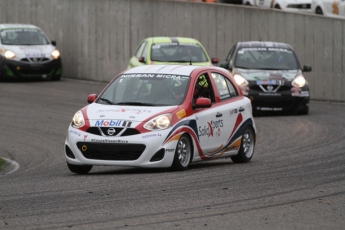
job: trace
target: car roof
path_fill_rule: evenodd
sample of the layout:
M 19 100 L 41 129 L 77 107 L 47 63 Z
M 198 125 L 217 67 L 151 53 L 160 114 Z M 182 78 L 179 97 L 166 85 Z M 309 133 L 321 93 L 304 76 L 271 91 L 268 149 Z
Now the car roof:
M 201 43 L 197 40 L 193 38 L 183 37 L 166 37 L 160 36 L 162 37 L 150 37 L 145 39 L 153 43 L 188 43 L 195 44 L 199 44 Z
M 28 24 L 0 24 L 0 30 L 3 29 L 8 29 L 23 28 L 39 29 L 40 29 L 40 28 L 34 25 Z
M 122 74 L 134 74 L 139 73 L 143 74 L 144 73 L 148 73 L 152 74 L 153 73 L 173 75 L 182 75 L 189 76 L 195 70 L 205 71 L 211 69 L 223 72 L 230 73 L 223 68 L 222 68 L 215 66 L 206 66 L 186 65 L 144 65 L 136 67 L 135 67 L 122 72 Z
M 292 49 L 292 47 L 288 44 L 280 42 L 264 41 L 244 41 L 242 42 L 238 42 L 237 45 L 238 48 L 247 47 L 266 47 L 283 48 Z

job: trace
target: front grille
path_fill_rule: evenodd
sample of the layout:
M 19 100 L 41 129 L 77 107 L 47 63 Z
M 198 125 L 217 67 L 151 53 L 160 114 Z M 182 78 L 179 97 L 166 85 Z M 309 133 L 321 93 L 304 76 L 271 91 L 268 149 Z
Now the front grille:
M 81 142 L 77 142 L 77 146 L 85 158 L 99 160 L 130 161 L 137 160 L 141 155 L 144 151 L 146 147 L 144 144 L 134 144 L 112 143 L 97 143 Z
M 283 85 L 254 85 L 249 88 L 252 90 L 257 91 L 261 91 L 266 92 L 260 87 L 263 87 L 266 91 L 267 92 L 277 92 L 290 91 L 291 89 L 291 87 Z M 267 87 L 272 86 L 272 89 L 271 90 Z
M 96 135 L 105 136 L 118 136 L 116 137 L 123 136 L 128 136 L 140 134 L 141 133 L 137 130 L 133 128 L 126 128 L 100 127 L 90 127 L 86 132 Z M 108 129 L 111 128 L 115 129 L 115 133 L 113 135 L 109 135 L 108 133 Z
M 23 58 L 20 60 L 24 62 L 37 63 L 49 61 L 49 59 L 45 57 L 41 57 L 43 58 Z

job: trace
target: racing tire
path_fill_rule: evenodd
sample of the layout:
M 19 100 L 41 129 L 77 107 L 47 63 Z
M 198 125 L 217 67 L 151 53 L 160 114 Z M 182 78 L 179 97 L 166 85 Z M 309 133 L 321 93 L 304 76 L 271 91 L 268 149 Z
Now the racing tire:
M 192 145 L 190 139 L 188 135 L 184 134 L 185 135 L 182 135 L 178 141 L 176 148 L 173 162 L 172 167 L 173 170 L 178 171 L 182 171 L 187 169 L 191 161 L 192 155 Z
M 71 172 L 78 174 L 87 174 L 91 170 L 93 166 L 91 165 L 76 165 L 70 164 L 67 162 L 68 167 Z
M 321 8 L 319 7 L 317 7 L 315 11 L 315 13 L 319 15 L 323 15 L 323 12 Z
M 280 5 L 277 4 L 273 7 L 276 9 L 281 9 Z
M 231 158 L 234 163 L 246 163 L 250 161 L 254 153 L 255 144 L 255 140 L 253 128 L 249 126 L 247 126 L 244 131 L 242 136 L 241 145 L 239 151 L 237 155 L 232 157 Z

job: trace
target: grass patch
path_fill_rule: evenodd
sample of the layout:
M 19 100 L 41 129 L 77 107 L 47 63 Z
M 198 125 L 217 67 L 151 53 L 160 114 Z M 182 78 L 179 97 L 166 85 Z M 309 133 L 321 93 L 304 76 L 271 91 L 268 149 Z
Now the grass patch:
M 6 163 L 4 159 L 0 158 L 0 171 L 5 164 Z

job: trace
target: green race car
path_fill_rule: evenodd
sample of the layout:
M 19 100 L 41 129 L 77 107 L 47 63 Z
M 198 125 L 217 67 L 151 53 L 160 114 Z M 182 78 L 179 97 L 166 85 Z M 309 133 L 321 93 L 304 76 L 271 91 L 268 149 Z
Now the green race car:
M 139 45 L 136 50 L 135 54 L 131 57 L 129 62 L 128 69 L 138 66 L 142 65 L 157 64 L 179 64 L 205 66 L 213 65 L 218 63 L 218 58 L 210 58 L 205 49 L 202 45 L 198 40 L 192 38 L 176 37 L 150 37 L 143 40 Z

